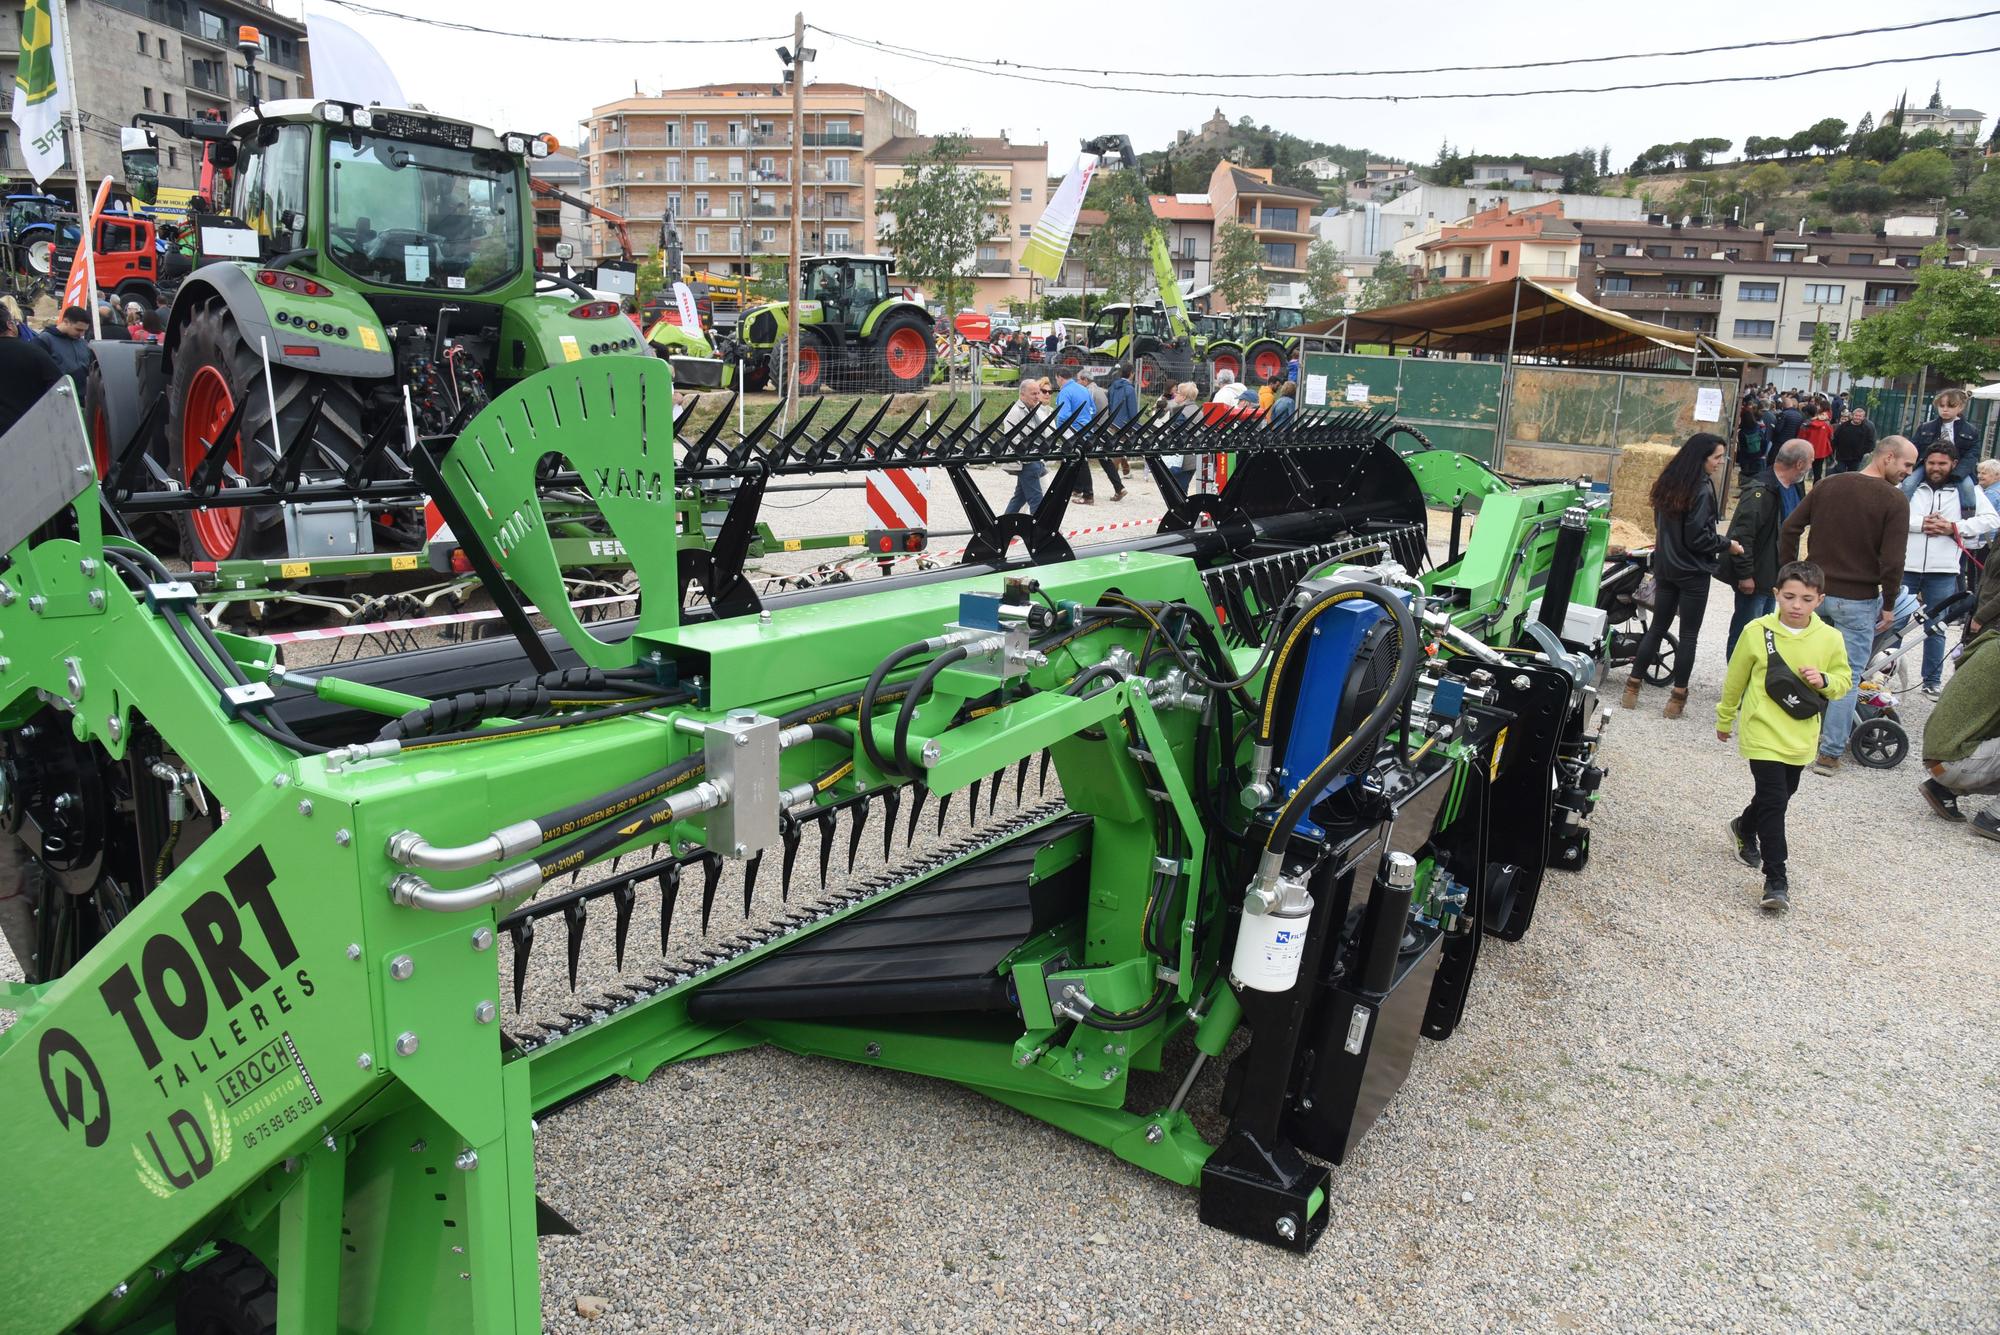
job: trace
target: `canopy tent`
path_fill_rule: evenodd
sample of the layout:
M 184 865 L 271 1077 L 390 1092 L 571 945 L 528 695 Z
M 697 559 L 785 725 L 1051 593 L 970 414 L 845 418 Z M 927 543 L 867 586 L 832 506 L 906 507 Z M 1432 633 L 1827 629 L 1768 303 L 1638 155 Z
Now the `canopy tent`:
M 1483 284 L 1439 296 L 1305 324 L 1295 330 L 1307 346 L 1346 351 L 1368 344 L 1441 355 L 1466 353 L 1559 366 L 1631 369 L 1697 368 L 1704 362 L 1717 372 L 1725 365 L 1767 364 L 1770 359 L 1699 332 L 1652 324 L 1600 306 L 1577 294 L 1520 277 L 1510 282 Z

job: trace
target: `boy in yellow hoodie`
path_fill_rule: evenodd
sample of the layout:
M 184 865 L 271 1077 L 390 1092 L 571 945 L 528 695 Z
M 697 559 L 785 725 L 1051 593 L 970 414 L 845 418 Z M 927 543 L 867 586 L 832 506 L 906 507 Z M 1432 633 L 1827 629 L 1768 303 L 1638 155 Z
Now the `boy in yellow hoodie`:
M 1816 564 L 1793 561 L 1778 571 L 1775 587 L 1777 611 L 1747 623 L 1732 654 L 1717 711 L 1717 738 L 1726 742 L 1740 720 L 1739 751 L 1750 763 L 1754 787 L 1751 803 L 1728 826 L 1739 858 L 1753 868 L 1761 863 L 1765 876 L 1761 907 L 1774 912 L 1789 908 L 1785 814 L 1804 767 L 1815 758 L 1822 716 L 1795 720 L 1766 691 L 1768 653 L 1774 651 L 1807 686 L 1831 702 L 1846 694 L 1853 679 L 1841 632 L 1813 615 L 1824 598 L 1824 574 Z

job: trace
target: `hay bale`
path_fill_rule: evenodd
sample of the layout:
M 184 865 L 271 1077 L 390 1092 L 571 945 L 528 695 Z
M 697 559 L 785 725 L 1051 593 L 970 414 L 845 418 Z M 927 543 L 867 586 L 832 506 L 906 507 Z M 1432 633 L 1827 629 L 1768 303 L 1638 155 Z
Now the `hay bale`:
M 1627 545 L 1648 545 L 1653 539 L 1653 516 L 1649 498 L 1653 484 L 1671 462 L 1678 451 L 1678 446 L 1640 442 L 1626 443 L 1620 448 L 1611 494 L 1611 516 L 1615 524 L 1621 521 L 1627 528 L 1647 535 L 1644 543 L 1632 543 Z

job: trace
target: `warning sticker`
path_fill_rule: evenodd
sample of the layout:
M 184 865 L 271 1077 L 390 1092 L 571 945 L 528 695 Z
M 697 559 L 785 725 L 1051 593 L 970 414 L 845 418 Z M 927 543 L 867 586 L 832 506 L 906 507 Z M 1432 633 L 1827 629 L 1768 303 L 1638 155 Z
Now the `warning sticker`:
M 285 562 L 280 565 L 280 578 L 305 578 L 310 575 L 310 562 Z
M 390 566 L 392 571 L 405 571 L 418 569 L 418 559 L 415 554 L 392 556 Z
M 365 350 L 372 351 L 381 351 L 379 338 L 372 328 L 362 326 L 359 330 L 360 340 Z
M 583 355 L 577 339 L 574 335 L 563 335 L 558 338 L 563 351 L 565 361 L 570 362 L 581 360 Z

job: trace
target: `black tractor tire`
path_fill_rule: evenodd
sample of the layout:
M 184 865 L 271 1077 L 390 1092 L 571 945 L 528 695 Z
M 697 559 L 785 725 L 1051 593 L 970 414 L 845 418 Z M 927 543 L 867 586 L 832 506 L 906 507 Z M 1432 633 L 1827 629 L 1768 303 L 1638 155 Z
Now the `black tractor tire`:
M 158 290 L 152 283 L 141 280 L 132 280 L 121 285 L 115 292 L 115 308 L 121 315 L 127 303 L 136 302 L 149 311 L 157 308 L 160 303 L 160 296 Z
M 769 387 L 771 376 L 768 358 L 760 354 L 755 361 L 745 362 L 740 389 L 749 392 L 759 392 Z
M 112 438 L 102 373 L 94 360 L 85 380 L 84 405 L 85 422 L 91 444 L 93 460 L 100 483 L 106 479 L 108 469 L 126 442 Z M 127 516 L 126 521 L 135 538 L 151 550 L 171 550 L 178 539 L 174 521 L 165 514 Z M 146 445 L 156 462 L 163 462 L 161 437 L 156 437 Z M 141 472 L 140 479 L 142 483 L 150 478 L 150 474 Z
M 230 463 L 249 485 L 270 482 L 282 452 L 292 442 L 320 388 L 327 391 L 315 438 L 318 448 L 305 465 L 307 471 L 344 468 L 366 446 L 361 382 L 315 374 L 273 362 L 271 366 L 271 394 L 267 394 L 259 351 L 247 342 L 226 303 L 216 299 L 191 315 L 173 354 L 165 443 L 169 473 L 186 487 L 199 459 L 188 460 L 203 424 L 188 421 L 191 395 L 210 408 L 208 425 L 219 426 L 231 406 L 246 393 L 250 398 L 239 420 L 239 446 Z M 285 556 L 282 511 L 277 505 L 241 508 L 240 523 L 231 524 L 227 508 L 177 513 L 182 555 L 192 561 Z M 275 431 L 270 406 L 273 396 L 278 409 Z
M 1274 339 L 1262 338 L 1248 344 L 1244 350 L 1244 369 L 1237 379 L 1254 387 L 1267 382 L 1272 375 L 1283 376 L 1290 356 L 1282 344 Z
M 214 1258 L 185 1276 L 175 1308 L 176 1335 L 276 1335 L 278 1328 L 277 1288 L 273 1275 L 253 1254 L 236 1244 L 224 1243 Z
M 1162 364 L 1161 359 L 1151 353 L 1139 357 L 1136 369 L 1136 388 L 1143 401 L 1148 401 L 1172 390 L 1175 386 L 1172 375 Z
M 1238 382 L 1243 381 L 1245 366 L 1243 347 L 1234 343 L 1224 342 L 1211 345 L 1204 353 L 1204 363 L 1209 383 L 1213 385 L 1217 373 L 1222 370 L 1228 370 Z
M 810 327 L 802 329 L 798 350 L 797 384 L 801 393 L 817 392 L 825 386 L 834 368 L 832 350 L 826 337 Z
M 880 388 L 894 392 L 916 391 L 929 386 L 935 368 L 936 350 L 932 322 L 908 310 L 901 310 L 886 316 L 871 334 L 871 372 L 881 380 Z

